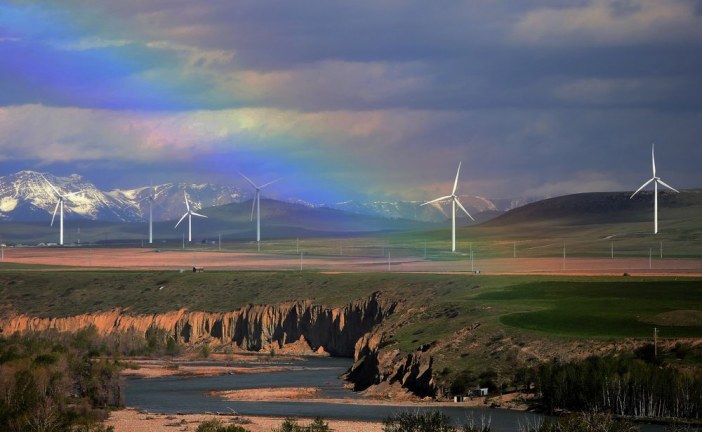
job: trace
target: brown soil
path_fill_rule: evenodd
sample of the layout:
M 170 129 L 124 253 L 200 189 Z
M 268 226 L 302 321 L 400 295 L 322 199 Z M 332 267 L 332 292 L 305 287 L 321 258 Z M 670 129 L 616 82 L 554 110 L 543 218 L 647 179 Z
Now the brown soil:
M 649 323 L 664 326 L 698 326 L 702 325 L 702 311 L 696 310 L 676 310 L 658 314 L 643 321 Z
M 275 401 L 297 399 L 312 399 L 319 395 L 321 389 L 314 387 L 283 387 L 279 388 L 263 388 L 221 391 L 214 391 L 210 392 L 211 395 L 220 397 L 232 401 Z
M 116 432 L 162 432 L 185 431 L 195 431 L 198 425 L 206 420 L 218 419 L 225 424 L 239 424 L 252 432 L 269 432 L 274 428 L 279 428 L 284 419 L 271 417 L 260 417 L 229 415 L 199 414 L 181 414 L 173 415 L 145 413 L 130 409 L 112 412 L 105 424 L 114 427 Z M 378 423 L 355 421 L 329 420 L 328 422 L 332 430 L 340 432 L 382 432 L 382 424 Z M 312 421 L 310 419 L 300 419 L 298 423 L 304 425 Z
M 182 269 L 190 272 L 194 266 L 210 269 L 269 270 L 300 270 L 299 256 L 261 253 L 204 251 L 182 251 L 174 250 L 157 252 L 149 248 L 25 248 L 5 249 L 5 262 L 67 266 L 88 269 L 96 267 L 122 269 Z M 702 261 L 695 259 L 654 259 L 650 265 L 648 258 L 567 258 L 564 265 L 563 258 L 496 258 L 475 261 L 474 268 L 486 274 L 621 275 L 625 273 L 640 275 L 677 275 L 702 276 Z M 387 258 L 338 256 L 340 257 L 305 257 L 302 268 L 333 273 L 387 271 Z M 467 260 L 451 261 L 429 261 L 413 258 L 392 259 L 390 270 L 398 272 L 442 273 L 470 273 L 470 264 Z

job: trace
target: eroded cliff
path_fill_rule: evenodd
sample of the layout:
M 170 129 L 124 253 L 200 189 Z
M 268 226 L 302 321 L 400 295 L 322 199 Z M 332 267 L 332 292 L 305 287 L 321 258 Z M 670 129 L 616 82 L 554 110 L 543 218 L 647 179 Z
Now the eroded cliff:
M 382 322 L 398 308 L 397 302 L 386 300 L 377 292 L 366 298 L 352 302 L 342 307 L 327 307 L 308 301 L 291 302 L 272 305 L 249 305 L 234 311 L 217 313 L 181 310 L 171 312 L 146 315 L 134 315 L 122 309 L 64 317 L 48 318 L 12 315 L 0 319 L 0 334 L 7 335 L 17 332 L 56 330 L 62 332 L 75 332 L 92 326 L 101 335 L 131 332 L 145 335 L 150 328 L 162 329 L 181 344 L 190 345 L 206 342 L 210 343 L 233 344 L 246 351 L 268 351 L 303 345 L 315 352 L 323 351 L 335 356 L 352 357 L 357 361 L 346 376 L 357 391 L 384 385 L 394 385 L 419 396 L 434 396 L 437 390 L 432 377 L 432 357 L 422 349 L 407 355 L 401 355 L 398 350 L 382 350 Z
M 310 301 L 291 302 L 274 305 L 250 305 L 231 312 L 216 313 L 181 310 L 149 315 L 133 315 L 119 309 L 103 312 L 83 314 L 75 316 L 52 318 L 31 317 L 24 315 L 9 316 L 0 320 L 0 333 L 6 335 L 16 332 L 41 331 L 52 329 L 64 332 L 73 332 L 92 326 L 102 335 L 120 332 L 134 332 L 144 334 L 151 328 L 163 329 L 181 343 L 190 344 L 205 340 L 223 343 L 233 343 L 245 350 L 254 351 L 282 348 L 286 345 L 304 340 L 312 351 L 323 350 L 333 355 L 353 357 L 356 342 L 394 312 L 396 304 L 382 299 L 379 293 L 373 293 L 370 297 L 350 303 L 343 307 L 333 308 L 315 304 Z

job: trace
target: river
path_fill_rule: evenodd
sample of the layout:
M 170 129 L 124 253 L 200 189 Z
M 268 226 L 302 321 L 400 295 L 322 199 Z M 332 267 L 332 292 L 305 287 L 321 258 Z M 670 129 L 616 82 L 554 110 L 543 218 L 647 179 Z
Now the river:
M 364 397 L 345 388 L 339 376 L 351 366 L 350 359 L 310 357 L 301 362 L 239 363 L 228 363 L 236 367 L 291 366 L 292 370 L 259 373 L 185 377 L 181 376 L 141 379 L 132 378 L 127 380 L 124 387 L 126 405 L 151 412 L 172 413 L 235 412 L 241 415 L 292 417 L 322 417 L 326 419 L 344 419 L 380 422 L 385 418 L 398 412 L 438 410 L 449 416 L 458 424 L 473 420 L 479 423 L 483 418 L 488 419 L 494 432 L 518 432 L 520 424 L 535 423 L 544 417 L 540 414 L 510 410 L 453 406 L 431 407 L 416 407 L 363 404 Z M 355 398 L 353 404 L 293 401 L 259 402 L 229 401 L 209 394 L 210 391 L 260 388 L 267 387 L 318 387 L 321 391 L 319 397 L 323 399 Z M 663 427 L 644 425 L 641 432 L 663 432 Z M 215 364 L 208 361 L 207 365 Z

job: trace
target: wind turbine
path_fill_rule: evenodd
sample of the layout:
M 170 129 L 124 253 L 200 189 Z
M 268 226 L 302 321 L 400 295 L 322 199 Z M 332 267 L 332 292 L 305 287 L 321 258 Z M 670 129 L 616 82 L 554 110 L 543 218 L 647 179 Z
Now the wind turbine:
M 184 197 L 187 210 L 185 214 L 181 218 L 175 226 L 176 229 L 180 223 L 188 216 L 188 241 L 191 242 L 192 240 L 192 216 L 207 218 L 207 216 L 195 212 L 195 211 L 191 210 L 186 192 L 184 190 Z
M 647 181 L 635 192 L 631 195 L 630 199 L 634 197 L 635 195 L 652 182 L 653 182 L 654 186 L 654 234 L 658 234 L 658 184 L 659 184 L 673 191 L 674 192 L 679 193 L 679 191 L 664 182 L 661 178 L 656 176 L 655 153 L 654 154 L 655 144 L 652 144 L 652 178 Z
M 149 189 L 149 195 L 143 198 L 137 202 L 141 203 L 148 200 L 149 202 L 149 244 L 153 244 L 153 205 L 155 198 L 153 184 L 150 184 Z
M 255 193 L 252 204 L 251 221 L 253 221 L 254 208 L 256 209 L 257 223 L 257 237 L 256 241 L 260 244 L 260 193 L 262 189 L 278 181 L 279 179 L 274 180 L 264 184 L 260 186 L 258 186 L 250 179 L 240 172 L 241 176 L 254 187 Z
M 42 175 L 42 177 L 55 193 L 58 197 L 58 200 L 55 209 L 53 213 L 52 220 L 50 226 L 54 226 L 53 225 L 57 211 L 60 209 L 60 235 L 59 244 L 62 246 L 64 243 L 64 201 L 70 197 L 78 194 L 84 191 L 79 191 L 67 194 L 61 194 L 56 187 L 52 184 Z
M 474 221 L 474 219 L 467 211 L 460 202 L 456 193 L 461 165 L 461 161 L 459 164 L 453 188 L 451 195 L 441 197 L 424 203 L 419 206 L 422 206 L 435 203 L 449 199 L 452 201 L 452 210 L 451 214 L 452 218 L 452 252 L 455 252 L 456 248 L 456 206 L 458 205 L 463 212 Z

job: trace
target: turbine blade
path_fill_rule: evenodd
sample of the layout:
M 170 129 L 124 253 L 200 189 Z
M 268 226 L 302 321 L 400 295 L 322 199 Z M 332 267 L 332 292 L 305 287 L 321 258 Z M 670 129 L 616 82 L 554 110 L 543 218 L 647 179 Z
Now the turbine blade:
M 60 204 L 60 198 L 59 201 L 58 200 L 54 211 L 53 214 L 50 226 L 53 226 L 54 220 Z
M 45 178 L 43 174 L 41 174 L 42 177 L 45 181 L 51 188 L 56 194 L 60 196 L 61 195 L 57 189 Z
M 177 228 L 180 223 L 189 215 L 189 213 L 185 213 L 180 219 L 177 223 L 174 228 Z
M 207 216 L 194 212 L 190 212 L 191 215 L 200 217 L 207 218 Z
M 458 180 L 460 172 L 461 164 L 463 162 L 459 162 L 459 166 L 458 167 L 456 176 L 452 192 L 452 195 L 455 195 L 457 188 Z
M 450 196 L 445 196 L 429 201 L 422 204 L 419 206 L 422 206 L 430 204 L 444 200 L 448 199 L 452 197 L 452 195 L 448 195 Z
M 639 192 L 648 185 L 656 179 L 652 178 L 646 182 L 638 189 L 631 195 L 630 199 L 632 198 Z
M 654 150 L 655 148 L 655 144 L 652 144 L 652 167 L 653 177 L 656 177 L 656 173 L 655 156 Z
M 184 196 L 186 207 L 189 213 L 190 210 L 190 207 L 188 201 L 187 195 L 185 191 L 184 192 Z
M 85 191 L 86 190 L 82 190 L 80 191 L 74 192 L 67 194 L 63 195 L 63 199 L 68 198 L 70 199 L 71 196 L 73 196 L 84 193 Z
M 666 183 L 660 179 L 657 179 L 658 183 L 677 193 L 679 193 L 679 191 Z
M 276 179 L 267 183 L 266 183 L 258 188 L 259 190 L 264 188 L 272 184 L 277 182 L 277 181 L 281 180 L 280 178 L 278 179 Z
M 456 204 L 460 207 L 461 210 L 466 213 L 466 215 L 472 219 L 474 222 L 475 220 L 470 214 L 463 206 L 457 198 L 455 200 Z
M 240 172 L 238 173 L 249 183 L 255 188 L 258 189 L 258 188 L 254 182 L 242 173 Z
M 252 204 L 251 215 L 250 221 L 253 221 L 254 209 L 255 209 L 256 199 L 258 196 L 259 191 L 257 189 L 256 192 L 252 200 Z

